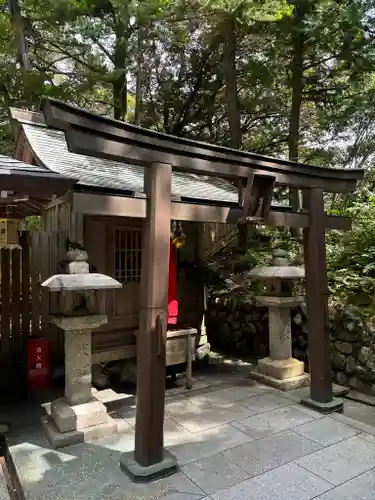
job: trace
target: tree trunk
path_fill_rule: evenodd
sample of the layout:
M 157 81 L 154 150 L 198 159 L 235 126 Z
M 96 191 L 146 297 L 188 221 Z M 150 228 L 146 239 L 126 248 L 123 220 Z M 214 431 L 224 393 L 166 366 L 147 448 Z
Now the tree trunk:
M 135 110 L 134 113 L 134 124 L 140 127 L 142 116 L 142 103 L 143 81 L 143 43 L 144 33 L 142 28 L 139 28 L 138 34 L 137 47 L 137 59 L 136 82 Z
M 226 98 L 228 122 L 230 133 L 230 143 L 232 148 L 236 149 L 240 149 L 242 144 L 241 113 L 238 97 L 237 83 L 236 58 L 236 18 L 232 15 L 226 15 L 223 24 L 224 44 L 224 71 L 226 86 L 226 90 L 225 94 Z M 247 223 L 237 223 L 238 237 L 237 246 L 241 252 L 245 253 L 251 232 L 251 229 Z
M 116 26 L 115 32 L 116 36 L 114 56 L 114 63 L 115 67 L 114 72 L 114 77 L 112 85 L 113 87 L 113 97 L 114 117 L 115 119 L 124 121 L 126 119 L 127 111 L 127 75 L 128 29 L 128 22 L 124 23 L 121 23 Z
M 20 64 L 22 68 L 27 71 L 30 69 L 29 65 L 28 52 L 28 48 L 24 28 L 24 23 L 19 2 L 19 0 L 8 0 L 8 6 L 10 14 L 11 21 L 16 33 L 17 42 L 18 58 Z
M 241 146 L 242 141 L 241 120 L 241 115 L 237 91 L 236 57 L 236 19 L 231 15 L 226 16 L 223 24 L 224 34 L 224 72 L 226 80 L 226 94 L 228 122 L 230 133 L 230 140 L 232 148 L 239 149 Z
M 289 150 L 289 160 L 294 161 L 299 161 L 300 120 L 302 100 L 303 80 L 303 66 L 305 38 L 303 31 L 303 24 L 306 11 L 302 6 L 303 0 L 295 2 L 293 25 L 292 44 L 293 56 L 291 66 L 291 78 L 292 100 L 289 123 L 288 148 Z M 289 201 L 293 211 L 299 211 L 301 207 L 300 197 L 300 193 L 298 189 L 290 188 L 289 195 Z M 299 230 L 291 232 L 296 236 L 302 236 Z

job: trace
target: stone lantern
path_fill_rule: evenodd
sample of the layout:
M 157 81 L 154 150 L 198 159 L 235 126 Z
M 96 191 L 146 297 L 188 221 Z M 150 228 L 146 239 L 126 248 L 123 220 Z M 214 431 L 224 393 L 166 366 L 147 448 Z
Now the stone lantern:
M 305 300 L 302 296 L 293 296 L 293 280 L 304 280 L 305 272 L 303 267 L 291 266 L 288 261 L 286 252 L 282 250 L 274 250 L 272 265 L 265 267 L 256 267 L 249 272 L 248 276 L 253 279 L 266 280 L 266 295 L 256 297 L 257 305 L 268 307 L 269 321 L 269 336 L 270 352 L 269 356 L 258 361 L 257 366 L 251 373 L 251 377 L 282 390 L 290 390 L 309 385 L 309 375 L 304 372 L 304 363 L 292 357 L 291 318 L 290 309 L 299 305 Z
M 107 322 L 107 315 L 97 313 L 98 307 L 96 293 L 101 290 L 121 288 L 121 283 L 106 275 L 89 272 L 88 255 L 83 249 L 74 248 L 68 251 L 65 267 L 65 273 L 52 276 L 42 283 L 42 286 L 59 295 L 59 306 L 60 314 L 52 316 L 50 321 L 64 331 L 65 361 L 65 397 L 52 402 L 49 416 L 42 421 L 48 438 L 53 446 L 60 447 L 99 437 L 117 431 L 116 422 L 108 415 L 106 407 L 94 396 L 91 384 L 91 331 Z

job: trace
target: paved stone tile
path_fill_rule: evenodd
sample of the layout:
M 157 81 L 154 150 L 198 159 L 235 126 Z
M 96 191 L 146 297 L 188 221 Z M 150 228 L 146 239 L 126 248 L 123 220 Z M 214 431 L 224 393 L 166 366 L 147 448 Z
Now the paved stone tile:
M 101 500 L 106 497 L 115 500 L 155 500 L 161 498 L 168 500 L 197 500 L 206 495 L 199 487 L 183 474 L 179 473 L 147 485 L 134 484 L 121 470 L 119 466 L 120 453 L 132 449 L 133 445 L 126 436 L 115 435 L 90 443 L 86 443 L 66 448 L 64 454 L 29 446 L 18 446 L 17 452 L 12 454 L 16 461 L 17 469 L 21 472 L 20 477 L 26 500 Z
M 311 421 L 313 417 L 295 407 L 283 407 L 233 422 L 233 425 L 237 428 L 255 439 L 269 436 L 269 435 L 277 433 Z
M 213 406 L 205 408 L 204 409 L 194 404 L 190 403 L 191 406 L 188 411 L 177 416 L 173 415 L 174 420 L 190 432 L 195 433 L 238 420 L 242 419 L 249 416 L 254 415 L 253 411 L 237 403 L 232 403 L 225 406 Z
M 9 447 L 17 471 L 22 484 L 26 486 L 40 481 L 51 471 L 66 462 L 73 461 L 76 457 L 64 452 L 61 452 L 39 446 L 26 442 Z
M 341 485 L 318 497 L 316 500 L 373 500 L 375 496 L 375 470 L 373 469 Z
M 241 405 L 245 406 L 252 410 L 256 413 L 261 413 L 275 409 L 280 407 L 287 406 L 292 404 L 291 400 L 286 398 L 279 394 L 271 392 L 266 393 L 261 395 L 251 397 L 245 400 L 241 400 Z
M 186 397 L 182 395 L 175 395 L 172 397 L 166 397 L 165 408 L 165 418 L 169 418 L 172 416 L 173 412 L 177 414 L 182 413 L 189 411 L 189 406 L 192 407 Z M 136 417 L 136 403 L 126 405 L 116 410 L 116 413 L 129 424 L 133 427 L 135 427 Z M 194 407 L 196 410 L 198 408 Z
M 207 494 L 210 494 L 222 489 L 229 487 L 248 478 L 247 473 L 221 454 L 217 454 L 208 458 L 183 466 L 182 471 Z
M 201 389 L 205 389 L 210 388 L 212 384 L 208 381 L 193 376 L 192 384 L 192 388 L 187 390 L 186 383 L 186 377 L 182 376 L 181 378 L 177 378 L 176 385 L 175 387 L 167 389 L 165 393 L 166 399 L 173 397 L 177 395 L 188 395 L 197 390 Z
M 355 436 L 358 432 L 357 430 L 347 425 L 328 417 L 319 419 L 297 427 L 293 428 L 294 431 L 324 446 L 329 446 L 345 439 Z
M 291 408 L 294 408 L 301 412 L 302 412 L 308 415 L 314 419 L 319 419 L 324 417 L 325 415 L 322 413 L 311 409 L 301 404 L 297 403 L 292 405 L 291 404 Z
M 252 439 L 230 425 L 225 425 L 204 431 L 200 433 L 192 434 L 183 429 L 175 423 L 176 428 L 173 433 L 173 423 L 169 422 L 169 431 L 166 433 L 165 444 L 169 451 L 175 455 L 180 466 L 212 456 L 243 444 L 250 441 Z
M 136 406 L 137 405 L 133 404 L 131 405 L 125 406 L 121 408 L 117 409 L 117 412 L 121 418 L 122 418 L 129 424 L 133 427 L 135 427 L 136 413 Z
M 189 399 L 185 398 L 181 398 L 173 401 L 168 401 L 165 406 L 165 418 L 175 418 L 182 417 L 186 415 L 197 414 L 195 415 L 200 415 L 207 411 L 207 408 L 198 406 L 192 403 Z M 211 406 L 207 407 L 211 409 Z
M 346 399 L 345 402 L 343 411 L 344 415 L 355 420 L 357 420 L 371 426 L 375 427 L 375 414 L 374 407 L 361 403 L 352 400 Z
M 255 440 L 224 452 L 222 454 L 233 462 L 248 473 L 252 477 L 280 466 L 318 450 L 321 448 L 318 444 L 291 431 L 286 431 L 263 439 Z
M 123 427 L 121 433 L 109 435 L 96 440 L 94 440 L 88 443 L 94 445 L 95 447 L 99 447 L 114 451 L 118 451 L 122 453 L 134 450 L 134 446 L 135 430 L 128 424 L 124 421 L 127 427 Z M 75 454 L 76 456 L 80 454 L 80 450 L 85 449 L 79 445 L 74 446 L 76 447 L 71 447 L 67 448 L 67 452 Z
M 366 433 L 361 433 L 357 436 L 359 437 L 375 444 L 375 435 L 370 434 Z
M 311 454 L 296 461 L 297 463 L 313 473 L 334 484 L 338 485 L 346 481 L 375 467 L 375 444 L 369 442 L 356 436 Z
M 255 395 L 262 394 L 269 390 L 269 389 L 258 384 L 250 384 L 245 386 L 237 386 L 219 389 L 214 391 L 188 396 L 188 399 L 195 404 L 204 407 L 211 405 L 215 406 L 219 406 L 243 400 Z
M 309 500 L 326 491 L 333 486 L 294 464 L 288 464 L 251 479 L 250 479 L 212 495 L 213 500 Z
M 163 498 L 165 500 L 197 500 L 205 496 L 201 489 L 182 473 L 180 472 L 173 475 L 148 484 L 137 484 L 130 481 L 119 468 L 115 468 L 109 476 L 107 483 L 107 491 L 102 491 L 101 497 L 97 496 L 102 500 L 108 498 L 115 500 L 154 500 Z M 109 494 L 109 487 L 118 486 L 115 490 Z M 89 500 L 89 496 L 84 499 Z
M 121 470 L 113 464 L 113 470 L 108 469 L 94 478 L 78 479 L 73 483 L 67 475 L 66 478 L 65 486 L 40 489 L 28 490 L 26 500 L 102 500 L 106 498 L 113 500 L 156 500 L 160 499 L 169 500 L 198 500 L 202 498 L 204 494 L 197 485 L 196 485 L 182 473 L 178 473 L 172 476 L 147 484 L 138 484 L 131 482 Z

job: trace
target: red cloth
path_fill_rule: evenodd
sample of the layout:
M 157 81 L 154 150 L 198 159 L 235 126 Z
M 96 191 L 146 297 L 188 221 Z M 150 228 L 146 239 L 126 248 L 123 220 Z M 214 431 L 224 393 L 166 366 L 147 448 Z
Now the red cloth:
M 168 293 L 168 324 L 176 324 L 177 322 L 178 311 L 177 292 L 177 274 L 175 254 L 175 249 L 171 238 L 170 243 L 169 270 Z

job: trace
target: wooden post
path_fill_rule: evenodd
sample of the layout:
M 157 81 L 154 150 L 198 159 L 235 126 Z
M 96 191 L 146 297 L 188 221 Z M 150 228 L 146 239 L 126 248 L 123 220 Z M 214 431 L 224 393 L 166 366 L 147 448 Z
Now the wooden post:
M 342 409 L 342 402 L 333 398 L 330 351 L 330 341 L 328 327 L 328 288 L 325 243 L 325 219 L 323 189 L 313 188 L 304 193 L 304 206 L 309 209 L 309 227 L 303 229 L 306 281 L 306 291 L 307 303 L 309 368 L 311 380 L 310 398 L 303 399 L 303 403 L 320 411 L 328 413 Z
M 168 291 L 170 234 L 172 166 L 167 164 L 153 164 L 145 169 L 145 190 L 147 194 L 147 217 L 144 224 L 143 233 L 141 288 L 141 305 L 137 343 L 137 382 L 135 448 L 134 454 L 122 454 L 120 461 L 121 468 L 135 481 L 146 481 L 172 473 L 176 468 L 176 459 L 164 450 L 163 436 L 166 363 L 166 343 Z

